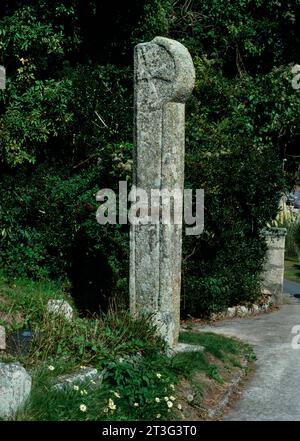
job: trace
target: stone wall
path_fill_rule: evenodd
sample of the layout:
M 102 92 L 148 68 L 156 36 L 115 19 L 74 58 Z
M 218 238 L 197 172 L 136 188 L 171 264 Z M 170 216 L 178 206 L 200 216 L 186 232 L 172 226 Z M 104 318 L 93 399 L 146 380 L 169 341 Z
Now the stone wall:
M 284 269 L 285 238 L 286 234 L 286 229 L 282 228 L 272 228 L 264 232 L 268 248 L 266 259 L 262 276 L 262 286 L 267 289 L 272 293 L 272 300 L 274 304 L 279 305 L 283 303 L 283 291 Z

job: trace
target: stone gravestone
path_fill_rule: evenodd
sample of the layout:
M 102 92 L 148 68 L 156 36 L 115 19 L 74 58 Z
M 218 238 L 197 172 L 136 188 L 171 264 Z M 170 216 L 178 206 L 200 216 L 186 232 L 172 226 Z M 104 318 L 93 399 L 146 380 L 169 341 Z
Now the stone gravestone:
M 6 71 L 4 67 L 0 65 L 0 90 L 4 90 L 5 89 L 6 81 Z
M 185 115 L 185 103 L 193 90 L 195 79 L 194 65 L 187 49 L 177 41 L 157 36 L 150 42 L 137 45 L 135 49 L 135 129 L 134 170 L 133 183 L 135 187 L 146 190 L 149 197 L 151 189 L 183 190 L 184 182 Z M 178 340 L 180 321 L 181 254 L 182 244 L 182 224 L 165 224 L 160 221 L 155 224 L 131 225 L 130 240 L 130 308 L 133 316 L 142 312 L 151 314 L 159 332 L 170 348 L 174 348 Z

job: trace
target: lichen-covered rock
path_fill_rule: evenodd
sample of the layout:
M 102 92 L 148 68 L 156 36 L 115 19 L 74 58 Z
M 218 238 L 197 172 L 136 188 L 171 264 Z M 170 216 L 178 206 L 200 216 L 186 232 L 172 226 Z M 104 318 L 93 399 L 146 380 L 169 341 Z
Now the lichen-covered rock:
M 206 349 L 204 347 L 200 345 L 196 345 L 183 343 L 178 343 L 176 346 L 168 351 L 168 355 L 170 356 L 174 356 L 179 353 L 198 352 L 202 352 Z
M 236 307 L 229 307 L 227 310 L 227 317 L 232 318 L 236 315 L 237 309 Z
M 263 304 L 261 307 L 261 311 L 263 312 L 267 312 L 269 308 L 269 305 L 267 304 Z
M 71 320 L 73 317 L 73 309 L 67 301 L 63 300 L 56 300 L 52 299 L 54 300 L 49 300 L 47 304 L 47 311 L 50 313 L 66 318 L 67 320 Z
M 23 367 L 18 363 L 0 363 L 0 418 L 7 420 L 14 419 L 17 410 L 23 406 L 31 391 L 31 377 Z
M 81 371 L 68 375 L 64 375 L 57 378 L 57 382 L 54 386 L 54 389 L 58 389 L 60 390 L 71 386 L 85 383 L 90 382 L 99 386 L 102 382 L 105 370 L 100 372 L 95 368 L 84 367 L 79 370 Z
M 238 316 L 243 317 L 247 315 L 248 315 L 249 311 L 247 307 L 243 306 L 238 306 L 236 310 Z

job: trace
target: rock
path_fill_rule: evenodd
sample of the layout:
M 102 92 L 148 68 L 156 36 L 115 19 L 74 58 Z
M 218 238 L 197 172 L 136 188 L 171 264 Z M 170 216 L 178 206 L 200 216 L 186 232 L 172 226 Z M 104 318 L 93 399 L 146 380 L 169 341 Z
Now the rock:
M 0 363 L 0 418 L 5 419 L 14 419 L 17 410 L 23 406 L 31 391 L 31 377 L 19 363 L 8 363 L 10 364 Z
M 5 328 L 2 326 L 0 326 L 0 350 L 5 350 L 6 348 L 6 335 Z
M 62 389 L 76 385 L 88 382 L 94 382 L 98 385 L 101 385 L 104 376 L 105 370 L 99 373 L 97 369 L 93 368 L 86 367 L 79 370 L 81 371 L 68 375 L 64 375 L 57 378 L 57 383 L 54 385 L 54 389 L 62 390 Z
M 244 306 L 239 306 L 236 308 L 236 312 L 238 316 L 242 317 L 246 316 L 249 312 L 248 308 Z
M 271 291 L 265 288 L 264 287 L 261 291 L 262 295 L 266 296 L 270 296 L 271 298 L 272 294 L 273 293 L 269 292 Z
M 269 297 L 266 301 L 266 303 L 265 304 L 269 306 L 272 304 L 272 297 Z
M 61 300 L 49 300 L 47 304 L 47 311 L 52 314 L 62 316 L 66 318 L 67 320 L 71 320 L 73 317 L 73 309 L 67 301 Z
M 255 315 L 255 313 L 259 313 L 260 309 L 258 305 L 254 304 L 252 306 L 252 311 Z
M 198 352 L 202 352 L 206 349 L 203 346 L 199 345 L 188 344 L 182 343 L 178 343 L 175 347 L 169 350 L 168 355 L 170 356 L 174 356 L 179 353 Z
M 267 312 L 269 308 L 269 305 L 267 304 L 263 304 L 261 307 L 261 311 L 263 312 Z
M 235 307 L 229 307 L 227 310 L 227 317 L 232 318 L 235 316 L 237 311 L 236 312 L 237 308 Z

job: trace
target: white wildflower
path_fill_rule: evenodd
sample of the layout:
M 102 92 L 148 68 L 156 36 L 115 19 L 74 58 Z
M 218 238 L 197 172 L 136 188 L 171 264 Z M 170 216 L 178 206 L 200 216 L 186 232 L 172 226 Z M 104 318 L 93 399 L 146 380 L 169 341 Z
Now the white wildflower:
M 108 404 L 108 408 L 112 410 L 115 410 L 116 409 L 116 405 L 115 405 L 113 400 L 111 399 L 109 399 Z
M 80 393 L 82 395 L 87 395 L 88 394 L 86 390 L 84 389 L 85 390 L 81 390 Z

